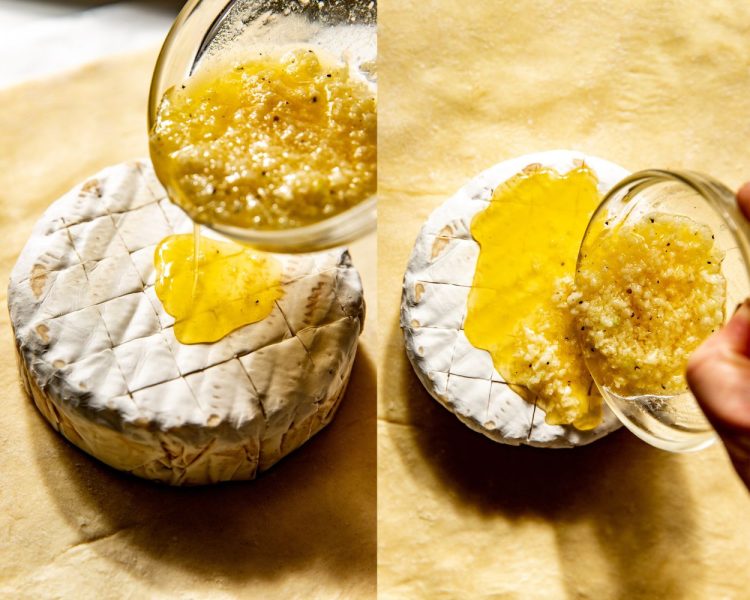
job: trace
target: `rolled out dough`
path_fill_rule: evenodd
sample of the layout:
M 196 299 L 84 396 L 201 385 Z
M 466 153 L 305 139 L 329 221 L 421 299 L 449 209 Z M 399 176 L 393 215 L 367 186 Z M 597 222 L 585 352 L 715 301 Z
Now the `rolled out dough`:
M 679 167 L 704 171 L 735 187 L 750 176 L 750 49 L 750 5 L 727 0 L 658 2 L 559 0 L 462 2 L 401 0 L 380 3 L 380 134 L 379 291 L 382 339 L 379 366 L 379 464 L 378 587 L 382 599 L 515 598 L 744 598 L 750 585 L 750 500 L 719 445 L 695 455 L 674 456 L 645 445 L 623 430 L 590 446 L 563 453 L 500 446 L 469 430 L 427 396 L 407 361 L 398 322 L 400 284 L 413 242 L 429 213 L 479 172 L 505 159 L 554 148 L 569 148 L 609 159 L 631 170 L 650 167 Z

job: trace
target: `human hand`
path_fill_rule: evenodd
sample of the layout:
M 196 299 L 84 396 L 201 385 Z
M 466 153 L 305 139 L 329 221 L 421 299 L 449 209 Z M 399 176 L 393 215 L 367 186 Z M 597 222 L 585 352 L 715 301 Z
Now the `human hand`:
M 706 416 L 722 440 L 737 472 L 745 484 L 750 490 L 750 299 L 747 299 L 723 328 L 709 337 L 692 355 L 688 363 L 686 376 L 688 384 Z M 737 202 L 744 216 L 750 220 L 750 182 L 744 185 L 737 194 Z

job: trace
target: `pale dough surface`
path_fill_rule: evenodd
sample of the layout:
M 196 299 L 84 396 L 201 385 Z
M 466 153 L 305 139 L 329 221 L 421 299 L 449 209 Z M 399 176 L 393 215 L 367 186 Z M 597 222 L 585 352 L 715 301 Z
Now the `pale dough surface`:
M 428 396 L 407 362 L 398 321 L 401 280 L 416 233 L 432 210 L 483 169 L 508 158 L 534 151 L 566 147 L 606 158 L 633 170 L 650 167 L 679 167 L 706 171 L 733 187 L 750 178 L 750 87 L 750 6 L 730 0 L 661 2 L 638 1 L 424 2 L 405 0 L 380 4 L 380 141 L 379 286 L 381 349 L 379 362 L 378 593 L 382 599 L 517 598 L 746 598 L 750 587 L 750 496 L 738 481 L 720 445 L 695 455 L 672 455 L 646 446 L 624 430 L 582 449 L 554 451 L 501 446 L 470 430 Z
M 254 482 L 194 489 L 171 489 L 115 472 L 74 448 L 47 425 L 21 390 L 6 309 L 0 311 L 0 378 L 3 394 L 0 416 L 0 598 L 372 598 L 375 594 L 375 322 L 375 238 L 371 236 L 351 247 L 353 259 L 362 275 L 369 312 L 348 391 L 332 425 Z M 141 55 L 109 60 L 63 77 L 0 92 L 0 294 L 5 307 L 7 277 L 35 221 L 52 200 L 107 165 L 147 155 L 146 98 L 156 50 Z

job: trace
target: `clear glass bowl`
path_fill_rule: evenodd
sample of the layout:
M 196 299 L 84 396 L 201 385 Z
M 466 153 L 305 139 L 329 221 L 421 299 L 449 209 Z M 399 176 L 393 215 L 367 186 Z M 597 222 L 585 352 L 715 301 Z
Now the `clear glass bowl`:
M 726 301 L 724 308 L 725 321 L 730 318 L 738 305 L 750 295 L 750 227 L 736 205 L 734 193 L 713 178 L 699 173 L 683 171 L 647 170 L 635 173 L 618 183 L 605 197 L 592 217 L 581 245 L 578 261 L 586 254 L 597 236 L 593 232 L 602 231 L 603 221 L 627 222 L 652 212 L 658 212 L 687 217 L 710 228 L 714 234 L 716 245 L 726 253 L 721 270 L 727 282 Z M 594 376 L 595 381 L 605 401 L 624 425 L 639 437 L 654 446 L 667 450 L 681 452 L 699 450 L 711 444 L 716 436 L 691 393 L 687 391 L 676 395 L 645 395 L 624 397 L 617 394 Z
M 148 112 L 149 132 L 153 126 L 161 98 L 168 89 L 183 82 L 203 60 L 221 53 L 240 53 L 244 51 L 273 50 L 302 45 L 320 49 L 325 55 L 348 65 L 353 75 L 364 81 L 376 92 L 377 88 L 376 60 L 377 56 L 377 3 L 373 0 L 327 0 L 323 2 L 311 0 L 189 0 L 180 13 L 166 39 L 157 62 L 151 85 Z M 345 244 L 376 228 L 376 197 L 372 197 L 342 213 L 312 225 L 285 230 L 261 231 L 236 227 L 203 223 L 219 233 L 263 250 L 281 252 L 308 252 Z

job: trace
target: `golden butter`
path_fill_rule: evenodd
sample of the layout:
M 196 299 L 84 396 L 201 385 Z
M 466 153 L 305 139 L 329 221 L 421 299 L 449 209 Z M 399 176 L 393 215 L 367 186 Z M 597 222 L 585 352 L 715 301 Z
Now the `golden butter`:
M 276 301 L 284 294 L 281 285 L 281 265 L 273 255 L 256 252 L 232 242 L 220 241 L 193 234 L 170 235 L 158 245 L 155 252 L 156 279 L 155 290 L 167 313 L 175 318 L 174 333 L 179 342 L 186 344 L 207 343 L 217 341 L 239 327 L 262 320 L 270 314 Z
M 595 174 L 587 166 L 580 166 L 562 175 L 550 168 L 532 165 L 496 189 L 489 207 L 475 216 L 471 226 L 472 235 L 481 246 L 468 303 L 465 332 L 472 345 L 489 351 L 497 370 L 507 382 L 520 386 L 529 392 L 528 399 L 536 402 L 546 413 L 548 424 L 573 424 L 581 429 L 593 429 L 601 420 L 601 399 L 593 386 L 575 335 L 575 323 L 566 303 L 567 296 L 572 290 L 572 283 L 579 246 L 589 220 L 600 200 Z

